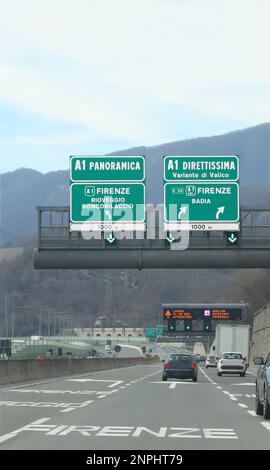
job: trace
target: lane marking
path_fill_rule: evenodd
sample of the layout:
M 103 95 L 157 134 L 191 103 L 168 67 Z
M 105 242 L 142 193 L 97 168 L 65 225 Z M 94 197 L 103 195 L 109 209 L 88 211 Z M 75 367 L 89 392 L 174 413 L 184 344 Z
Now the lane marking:
M 242 408 L 248 408 L 248 406 L 247 405 L 242 403 L 238 403 L 238 406 Z
M 171 384 L 170 385 L 169 389 L 170 388 L 175 388 L 176 384 L 193 385 L 193 382 L 181 382 L 183 381 L 175 382 L 159 381 L 156 382 L 149 382 L 152 384 L 162 384 L 167 385 Z M 171 386 L 171 385 L 175 385 L 173 386 Z
M 118 390 L 116 389 L 109 391 L 108 390 L 104 391 L 81 390 L 71 391 L 73 390 L 65 390 L 57 389 L 59 390 L 39 389 L 15 389 L 17 390 L 12 389 L 8 390 L 8 389 L 4 391 L 10 393 L 16 393 L 14 392 L 26 394 L 24 393 L 43 394 L 58 394 L 63 395 L 61 394 L 82 395 L 88 395 L 97 394 L 95 395 L 102 394 L 111 394 L 116 391 Z
M 216 388 L 221 390 L 223 388 L 220 386 L 216 386 L 218 387 Z
M 84 402 L 78 403 L 74 402 L 70 403 L 45 402 L 21 401 L 23 402 L 9 401 L 0 401 L 0 406 L 20 407 L 47 408 L 64 408 L 64 410 L 60 410 L 60 412 L 67 412 L 72 411 L 76 409 L 84 407 L 94 402 L 93 400 L 89 400 Z
M 257 416 L 255 411 L 251 410 L 247 410 L 248 413 L 253 416 Z
M 23 431 L 28 430 L 40 430 L 49 432 L 49 431 L 57 426 L 53 425 L 45 425 L 41 424 L 43 423 L 50 420 L 52 418 L 41 418 L 27 425 L 22 427 L 15 430 L 10 433 L 0 436 L 0 443 L 8 440 L 12 438 L 17 436 L 17 434 Z
M 207 379 L 208 381 L 214 385 L 217 385 L 217 383 L 212 380 L 205 372 L 200 366 L 199 369 Z
M 84 379 L 68 379 L 68 381 L 75 382 L 95 382 L 102 382 L 111 383 L 111 385 L 106 386 L 109 388 L 110 388 L 114 387 L 124 382 L 123 380 L 119 381 L 111 380 L 99 379 L 95 379 L 88 378 Z
M 4 442 L 18 435 L 19 433 L 27 431 L 36 432 L 42 432 L 49 436 L 65 436 L 75 432 L 80 434 L 80 437 L 122 437 L 139 438 L 146 434 L 159 438 L 185 438 L 192 439 L 196 438 L 215 439 L 239 439 L 233 428 L 192 428 L 170 427 L 161 426 L 153 429 L 143 426 L 126 426 L 116 426 L 108 425 L 104 426 L 88 425 L 47 424 L 52 418 L 42 418 L 5 435 L 0 437 L 0 442 Z
M 261 423 L 269 432 L 270 430 L 270 422 L 268 422 L 262 421 Z
M 255 382 L 251 383 L 246 382 L 244 383 L 240 383 L 230 384 L 233 386 L 253 386 L 253 387 L 255 386 Z
M 176 382 L 172 382 L 169 387 L 170 389 L 174 389 L 176 386 Z

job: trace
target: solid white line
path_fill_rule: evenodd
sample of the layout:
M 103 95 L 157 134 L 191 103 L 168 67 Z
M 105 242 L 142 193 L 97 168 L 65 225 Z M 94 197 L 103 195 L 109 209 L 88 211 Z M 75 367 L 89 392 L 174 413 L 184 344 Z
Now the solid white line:
M 200 366 L 199 369 L 207 379 L 208 381 L 214 385 L 217 385 L 205 372 Z
M 242 403 L 238 403 L 239 407 L 244 408 L 248 408 L 248 406 Z
M 247 410 L 248 413 L 253 416 L 256 416 L 256 412 L 252 410 Z
M 268 422 L 261 422 L 262 425 L 269 431 L 270 431 L 270 423 Z

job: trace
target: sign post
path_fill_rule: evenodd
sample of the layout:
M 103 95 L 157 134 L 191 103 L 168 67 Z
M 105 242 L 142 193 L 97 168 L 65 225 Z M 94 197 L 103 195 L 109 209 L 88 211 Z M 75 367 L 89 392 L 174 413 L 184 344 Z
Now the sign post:
M 164 215 L 165 221 L 164 228 L 169 231 L 182 230 L 201 230 L 206 231 L 215 230 L 236 232 L 240 230 L 239 217 L 239 156 L 164 156 Z
M 71 156 L 70 161 L 70 231 L 87 230 L 111 232 L 121 230 L 145 230 L 145 158 L 141 156 Z

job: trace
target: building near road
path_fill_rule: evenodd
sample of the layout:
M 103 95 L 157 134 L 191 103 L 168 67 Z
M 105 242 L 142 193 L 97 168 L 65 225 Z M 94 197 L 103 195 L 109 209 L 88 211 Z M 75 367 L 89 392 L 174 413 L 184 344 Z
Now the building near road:
M 111 327 L 105 328 L 74 328 L 75 334 L 78 336 L 82 336 L 105 337 L 116 336 L 121 337 L 123 336 L 128 337 L 126 336 L 135 337 L 139 337 L 137 336 L 145 337 L 145 330 L 144 328 L 128 327 L 121 327 L 115 328 Z
M 251 346 L 251 361 L 253 361 L 253 357 L 257 356 L 261 356 L 266 357 L 270 351 L 270 304 L 266 304 L 266 305 L 253 314 L 253 326 Z

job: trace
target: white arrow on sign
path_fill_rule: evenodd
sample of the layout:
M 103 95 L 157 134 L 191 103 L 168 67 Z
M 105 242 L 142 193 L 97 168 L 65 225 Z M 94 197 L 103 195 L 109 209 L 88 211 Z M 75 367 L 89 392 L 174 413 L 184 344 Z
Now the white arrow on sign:
M 182 214 L 186 214 L 187 208 L 187 206 L 182 206 L 179 211 L 178 214 L 178 219 L 181 219 Z
M 110 234 L 108 238 L 107 236 L 107 240 L 109 243 L 113 243 L 115 240 L 115 236 L 114 238 L 113 234 Z
M 216 214 L 216 219 L 219 219 L 219 215 L 224 213 L 225 207 L 226 206 L 221 206 L 223 207 L 219 207 Z

